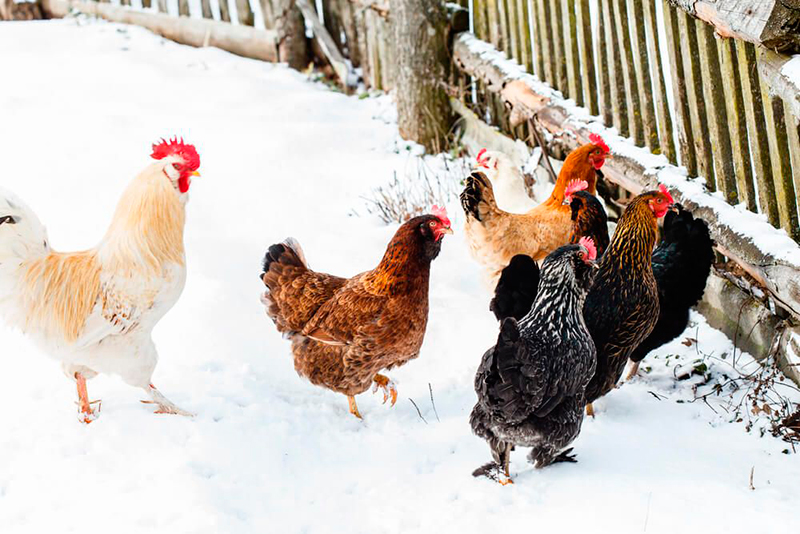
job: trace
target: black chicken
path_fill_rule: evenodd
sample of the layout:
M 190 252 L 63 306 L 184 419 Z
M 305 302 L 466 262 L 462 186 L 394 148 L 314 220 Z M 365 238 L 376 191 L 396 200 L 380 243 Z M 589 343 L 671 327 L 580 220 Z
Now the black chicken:
M 713 247 L 714 243 L 710 236 L 707 224 L 701 219 L 697 219 L 679 204 L 675 204 L 674 210 L 665 215 L 660 244 L 656 248 L 652 256 L 653 271 L 657 282 L 660 306 L 658 320 L 652 332 L 635 350 L 630 357 L 633 364 L 626 379 L 629 380 L 637 374 L 640 363 L 648 353 L 678 337 L 687 327 L 689 320 L 689 310 L 701 300 L 714 259 Z
M 583 417 L 584 389 L 594 373 L 596 357 L 595 348 L 583 318 L 582 307 L 596 270 L 594 245 L 587 239 L 578 244 L 561 247 L 549 255 L 543 263 L 537 297 L 530 312 L 519 323 L 512 317 L 503 319 L 497 344 L 485 353 L 475 379 L 475 385 L 478 401 L 471 414 L 470 421 L 474 433 L 489 443 L 495 461 L 475 470 L 473 476 L 487 476 L 506 484 L 511 482 L 509 471 L 510 452 L 517 445 L 532 448 L 528 458 L 538 468 L 562 461 L 575 461 L 566 448 L 579 434 Z
M 564 202 L 570 204 L 572 225 L 570 243 L 578 243 L 582 237 L 590 237 L 596 246 L 598 258 L 602 256 L 610 243 L 608 228 L 608 220 L 606 212 L 598 198 L 587 191 L 583 190 L 572 193 Z
M 499 321 L 507 317 L 513 317 L 518 320 L 525 316 L 530 310 L 532 304 L 536 297 L 540 274 L 539 265 L 528 255 L 520 254 L 513 257 L 507 267 L 503 269 L 495 291 L 495 296 L 490 303 L 490 309 Z

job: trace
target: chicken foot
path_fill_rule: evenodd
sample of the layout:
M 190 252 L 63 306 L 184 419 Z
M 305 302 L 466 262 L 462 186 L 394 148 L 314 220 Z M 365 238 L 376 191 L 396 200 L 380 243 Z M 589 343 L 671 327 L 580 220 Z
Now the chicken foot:
M 373 379 L 374 384 L 372 389 L 373 393 L 377 392 L 379 386 L 383 391 L 384 398 L 383 403 L 385 404 L 391 396 L 391 406 L 394 406 L 398 397 L 398 393 L 395 382 L 386 376 L 377 373 Z
M 595 414 L 592 403 L 588 403 L 587 405 L 586 403 L 586 415 L 591 417 L 594 418 Z
M 147 387 L 143 388 L 152 399 L 140 401 L 145 404 L 154 404 L 158 405 L 158 409 L 153 413 L 160 414 L 169 414 L 180 415 L 188 417 L 194 417 L 195 414 L 184 410 L 180 408 L 164 396 L 153 384 L 149 384 Z
M 640 364 L 640 362 L 635 362 L 631 361 L 630 369 L 628 374 L 627 375 L 625 380 L 626 382 L 630 381 L 638 375 L 639 368 Z
M 495 461 L 488 463 L 477 469 L 471 474 L 475 477 L 479 477 L 484 476 L 499 483 L 504 486 L 514 483 L 510 473 L 510 454 L 513 449 L 513 445 L 507 445 L 500 442 L 498 448 L 492 446 L 492 450 Z M 501 472 L 505 477 L 504 479 L 501 475 Z
M 79 400 L 79 418 L 83 423 L 88 424 L 92 422 L 98 418 L 101 405 L 101 401 L 89 401 L 87 388 L 86 379 L 80 372 L 75 372 L 74 377 L 76 381 Z M 98 404 L 98 408 L 97 412 L 93 411 L 91 405 L 93 404 Z

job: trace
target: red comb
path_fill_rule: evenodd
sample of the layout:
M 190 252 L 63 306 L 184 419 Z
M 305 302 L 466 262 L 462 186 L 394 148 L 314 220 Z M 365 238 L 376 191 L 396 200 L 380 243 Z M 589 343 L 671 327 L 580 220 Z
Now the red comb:
M 572 180 L 567 186 L 565 190 L 565 198 L 569 198 L 575 193 L 579 191 L 585 190 L 589 187 L 587 181 L 581 180 Z
M 579 239 L 579 245 L 583 246 L 587 251 L 587 258 L 593 261 L 596 259 L 597 255 L 596 247 L 591 237 L 583 237 Z
M 605 153 L 610 153 L 610 149 L 601 136 L 595 133 L 589 135 L 590 142 L 601 148 Z
M 670 204 L 674 204 L 674 200 L 672 196 L 667 189 L 665 185 L 661 184 L 659 184 L 659 188 L 660 192 L 664 194 L 667 198 Z
M 486 154 L 487 150 L 486 148 L 482 148 L 478 153 L 476 157 L 476 162 L 477 160 L 478 165 L 487 168 L 489 168 L 487 164 L 486 163 L 486 159 L 488 159 L 488 156 L 483 157 Z
M 188 168 L 192 170 L 197 170 L 200 165 L 200 158 L 194 146 L 189 144 L 185 144 L 182 138 L 179 140 L 175 137 L 169 141 L 163 139 L 158 143 L 153 143 L 151 157 L 157 160 L 173 155 L 177 155 L 181 157 Z
M 447 215 L 446 209 L 444 207 L 440 207 L 436 205 L 433 205 L 431 210 L 432 214 L 438 218 L 446 227 L 450 227 L 451 223 Z

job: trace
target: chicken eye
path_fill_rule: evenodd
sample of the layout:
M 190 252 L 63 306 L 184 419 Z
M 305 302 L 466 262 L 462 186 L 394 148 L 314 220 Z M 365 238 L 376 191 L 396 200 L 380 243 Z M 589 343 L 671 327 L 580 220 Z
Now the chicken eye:
M 182 166 L 181 165 L 177 163 L 173 163 L 172 165 L 175 170 L 179 170 L 179 172 L 182 168 Z
M 436 225 L 437 224 L 433 221 L 432 220 L 429 224 L 430 227 L 435 227 Z

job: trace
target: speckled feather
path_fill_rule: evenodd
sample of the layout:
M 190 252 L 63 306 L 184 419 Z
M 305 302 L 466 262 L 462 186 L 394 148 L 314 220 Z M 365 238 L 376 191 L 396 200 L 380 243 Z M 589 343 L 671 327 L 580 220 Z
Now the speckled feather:
M 568 245 L 552 253 L 543 264 L 538 294 L 531 310 L 519 323 L 513 318 L 504 318 L 496 346 L 484 354 L 475 379 L 475 387 L 478 399 L 470 419 L 474 433 L 488 441 L 496 459 L 507 448 L 514 445 L 532 447 L 531 457 L 539 468 L 553 462 L 560 451 L 572 442 L 581 430 L 584 388 L 595 371 L 595 349 L 582 315 L 583 303 L 592 278 L 592 269 L 578 255 L 583 248 L 577 245 Z

